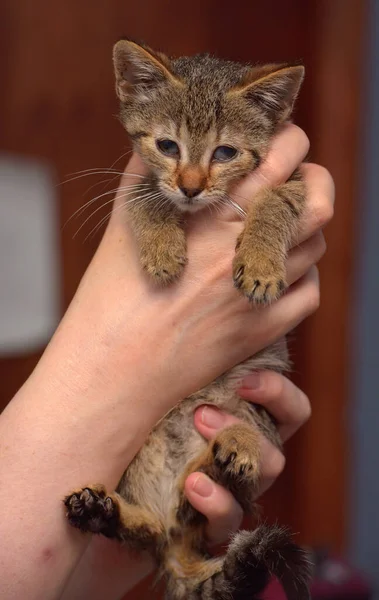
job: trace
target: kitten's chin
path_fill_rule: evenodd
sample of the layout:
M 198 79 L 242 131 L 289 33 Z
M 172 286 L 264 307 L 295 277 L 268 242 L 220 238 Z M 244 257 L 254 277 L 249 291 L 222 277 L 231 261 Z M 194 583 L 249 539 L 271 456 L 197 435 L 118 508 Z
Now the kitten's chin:
M 203 204 L 205 203 L 196 202 L 196 200 L 190 200 L 186 201 L 182 200 L 184 201 L 174 201 L 175 206 L 182 212 L 190 213 L 194 213 L 199 211 L 202 210 L 208 206 L 208 203 Z
M 200 197 L 188 198 L 183 195 L 177 193 L 166 189 L 161 188 L 162 193 L 166 196 L 169 201 L 181 212 L 190 213 L 194 213 L 204 209 L 212 203 L 208 198 Z

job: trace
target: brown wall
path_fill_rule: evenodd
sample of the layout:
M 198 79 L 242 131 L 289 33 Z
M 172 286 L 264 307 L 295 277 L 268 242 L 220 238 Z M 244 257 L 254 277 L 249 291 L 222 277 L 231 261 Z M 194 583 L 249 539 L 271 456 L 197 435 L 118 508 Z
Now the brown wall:
M 349 461 L 344 416 L 348 395 L 346 376 L 349 366 L 347 355 L 352 274 L 352 251 L 351 236 L 355 230 L 355 191 L 357 183 L 356 149 L 358 145 L 359 92 L 364 60 L 362 44 L 366 3 L 360 0 L 267 0 L 263 3 L 241 0 L 230 3 L 197 0 L 186 3 L 146 0 L 133 3 L 122 0 L 67 0 L 61 3 L 44 0 L 0 0 L 0 72 L 2 81 L 0 99 L 0 149 L 46 158 L 55 165 L 59 182 L 65 180 L 70 173 L 89 168 L 110 166 L 127 148 L 126 137 L 114 116 L 117 110 L 110 55 L 113 42 L 123 34 L 143 39 L 169 53 L 176 54 L 209 51 L 236 59 L 256 61 L 304 59 L 307 75 L 296 120 L 307 129 L 312 143 L 311 158 L 329 166 L 336 180 L 339 209 L 333 224 L 328 229 L 329 253 L 321 263 L 322 305 L 320 311 L 301 328 L 296 337 L 296 377 L 313 401 L 313 419 L 289 445 L 287 471 L 265 500 L 267 514 L 293 526 L 307 543 L 327 542 L 337 549 L 344 546 L 346 522 L 346 493 Z M 73 239 L 73 234 L 83 221 L 83 217 L 69 223 L 61 235 L 63 270 L 63 307 L 67 306 L 99 239 L 99 235 L 82 243 L 92 225 L 92 221 Z M 5 405 L 30 371 L 37 359 L 36 355 L 0 361 L 0 405 Z M 85 177 L 60 187 L 61 221 L 62 225 L 89 196 L 84 193 L 97 179 Z

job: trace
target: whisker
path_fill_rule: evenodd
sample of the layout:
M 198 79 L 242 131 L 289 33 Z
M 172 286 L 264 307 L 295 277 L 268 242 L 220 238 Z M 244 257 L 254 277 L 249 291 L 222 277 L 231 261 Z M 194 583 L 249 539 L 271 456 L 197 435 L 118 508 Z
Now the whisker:
M 79 171 L 76 173 L 68 174 L 69 178 L 57 184 L 59 186 L 63 185 L 81 178 L 92 175 L 108 174 L 111 175 L 120 175 L 124 174 L 120 171 L 110 170 L 103 168 L 101 169 L 88 169 L 83 171 Z
M 117 159 L 112 164 L 109 168 L 111 169 L 123 158 L 133 152 L 133 149 L 129 149 Z
M 112 208 L 112 210 L 100 220 L 100 221 L 89 233 L 86 237 L 84 243 L 91 235 L 95 235 L 102 226 L 109 218 L 113 212 L 117 212 L 122 209 L 126 208 L 128 204 L 139 201 L 135 203 L 138 205 L 140 204 L 143 205 L 143 202 L 145 202 L 155 198 L 158 194 L 153 192 L 153 194 L 143 195 L 136 198 L 129 199 L 116 208 Z M 123 195 L 119 197 L 127 197 L 128 194 Z M 103 205 L 104 206 L 110 202 Z
M 137 201 L 132 200 L 128 200 L 124 203 L 125 205 L 134 204 L 140 208 L 142 208 L 153 200 L 159 200 L 160 198 L 160 194 L 161 193 L 157 192 L 150 195 L 145 196 L 141 196 Z M 155 203 L 154 205 L 150 205 L 150 209 L 152 212 L 155 211 L 157 205 Z
M 89 187 L 84 193 L 83 195 L 85 195 L 91 190 L 97 186 L 101 184 L 106 184 L 115 180 L 118 176 L 119 175 L 117 175 L 112 178 L 111 178 L 97 182 Z
M 92 237 L 100 230 L 102 226 L 109 218 L 112 214 L 113 212 L 117 212 L 120 208 L 121 207 L 114 208 L 112 207 L 111 211 L 101 219 L 99 223 L 88 233 L 83 242 L 84 243 L 86 242 L 88 238 L 92 236 Z
M 160 191 L 156 199 L 158 200 L 158 203 L 154 206 L 155 212 L 156 212 L 166 205 L 166 204 L 170 204 L 170 202 L 168 198 L 161 192 Z
M 90 214 L 81 225 L 73 235 L 73 239 L 75 238 L 86 224 L 98 211 L 102 209 L 106 206 L 114 202 L 114 197 L 111 198 L 111 199 L 105 202 L 99 207 Z
M 216 203 L 212 206 L 214 206 L 216 214 L 216 216 L 222 215 L 222 208 L 219 203 Z
M 68 219 L 63 226 L 62 230 L 64 230 L 67 225 L 75 216 L 79 216 L 90 206 L 99 199 L 104 196 L 108 194 L 115 193 L 115 191 L 117 191 L 117 187 L 116 190 L 111 190 L 109 192 L 102 194 L 101 195 L 91 199 L 83 205 L 76 210 Z
M 150 187 L 151 189 L 151 183 L 138 183 L 134 184 L 129 184 L 125 186 L 120 186 L 118 189 L 122 191 L 122 190 L 134 188 L 139 188 Z
M 237 193 L 233 191 L 233 194 L 232 195 L 242 199 L 243 200 L 248 203 L 250 202 L 250 200 L 240 194 Z
M 124 172 L 112 169 L 108 169 L 102 168 L 104 169 L 87 169 L 83 171 L 78 171 L 77 173 L 73 173 L 75 176 L 61 182 L 56 185 L 58 186 L 63 185 L 81 178 L 92 175 L 105 174 L 123 175 Z M 127 176 L 139 178 L 143 179 L 147 179 L 149 176 L 133 173 L 127 173 Z
M 108 173 L 116 172 L 121 175 L 122 171 L 116 169 L 111 167 L 93 167 L 85 169 L 74 172 L 68 173 L 68 176 L 73 176 L 78 175 L 84 173 L 94 172 L 103 171 L 110 172 Z
M 245 218 L 247 214 L 245 210 L 237 203 L 227 194 L 226 194 L 221 198 L 226 201 L 226 203 L 234 209 L 240 217 Z
M 205 207 L 209 210 L 211 217 L 213 216 L 212 212 L 215 205 L 212 203 L 209 204 Z
M 128 150 L 124 153 L 117 159 L 112 164 L 109 168 L 110 169 L 111 169 L 123 158 L 133 152 L 133 149 L 129 149 L 131 150 Z M 115 179 L 119 176 L 117 175 L 112 179 Z M 93 186 L 92 185 L 90 189 L 92 189 Z M 105 186 L 101 189 L 103 190 Z M 87 189 L 87 191 L 86 194 L 88 191 Z
M 130 172 L 126 173 L 127 177 L 134 177 L 144 179 L 148 179 L 149 177 L 149 175 L 144 175 L 133 173 L 128 173 Z
M 79 228 L 75 233 L 73 237 L 74 239 L 77 235 L 89 220 L 99 211 L 104 207 L 113 202 L 115 198 L 111 198 L 111 199 L 104 203 L 92 212 L 85 220 Z M 117 189 L 103 194 L 96 198 L 97 199 L 98 199 L 109 194 L 110 193 L 116 193 L 114 192 L 118 190 Z M 135 190 L 132 190 L 126 193 L 125 196 L 130 195 Z
M 76 215 L 79 216 L 90 206 L 95 202 L 105 196 L 111 194 L 116 193 L 118 190 L 123 191 L 127 189 L 135 190 L 136 191 L 141 187 L 149 184 L 133 184 L 135 185 L 125 186 L 122 188 L 115 188 L 111 190 L 101 194 L 90 200 L 76 210 L 69 218 L 64 225 L 62 231 L 67 225 Z

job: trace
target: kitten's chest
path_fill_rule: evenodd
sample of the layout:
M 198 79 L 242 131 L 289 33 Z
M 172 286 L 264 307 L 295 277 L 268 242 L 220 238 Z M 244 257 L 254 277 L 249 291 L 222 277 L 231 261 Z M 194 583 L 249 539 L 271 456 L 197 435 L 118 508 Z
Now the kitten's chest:
M 212 383 L 179 403 L 154 429 L 146 442 L 127 469 L 118 487 L 119 492 L 128 502 L 146 507 L 155 512 L 165 524 L 169 522 L 178 505 L 179 497 L 179 488 L 178 483 L 187 465 L 201 453 L 208 443 L 197 431 L 194 426 L 194 410 L 204 404 L 213 405 L 260 429 L 274 444 L 280 446 L 280 440 L 272 420 L 266 412 L 242 400 L 237 393 L 238 386 L 243 377 L 254 370 L 269 368 L 282 371 L 286 366 L 285 344 L 281 343 L 262 352 L 234 368 Z

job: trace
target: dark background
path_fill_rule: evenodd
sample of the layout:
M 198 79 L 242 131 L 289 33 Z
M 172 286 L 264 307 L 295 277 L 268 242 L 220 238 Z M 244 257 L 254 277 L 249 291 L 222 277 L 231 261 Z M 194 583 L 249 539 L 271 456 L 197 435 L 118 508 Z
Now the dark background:
M 359 190 L 362 141 L 362 115 L 366 101 L 366 82 L 370 23 L 368 3 L 363 0 L 239 0 L 224 2 L 217 0 L 184 2 L 143 0 L 66 0 L 62 2 L 47 0 L 0 0 L 0 150 L 44 159 L 53 164 L 59 181 L 64 181 L 70 173 L 93 167 L 108 167 L 127 150 L 127 138 L 116 118 L 117 109 L 111 60 L 112 44 L 123 35 L 144 40 L 153 47 L 174 55 L 208 51 L 233 59 L 264 62 L 303 59 L 306 67 L 306 80 L 297 109 L 296 122 L 305 128 L 311 140 L 311 159 L 328 167 L 334 176 L 337 188 L 337 209 L 334 221 L 327 229 L 328 253 L 321 263 L 322 304 L 319 312 L 302 326 L 292 344 L 295 360 L 295 378 L 312 400 L 313 418 L 288 446 L 287 470 L 263 501 L 267 517 L 290 525 L 299 535 L 299 540 L 308 544 L 326 544 L 336 551 L 348 552 L 352 479 L 352 453 L 347 414 L 351 397 L 350 378 L 353 362 L 351 352 L 356 296 L 352 293 L 356 275 L 355 249 L 359 228 Z M 72 238 L 82 221 L 73 219 L 60 234 L 60 252 L 62 264 L 62 311 L 66 308 L 95 249 L 101 233 L 83 243 L 84 238 L 96 222 L 88 224 L 77 237 Z M 4 406 L 29 374 L 41 353 L 39 349 L 32 354 L 0 359 L 0 406 Z M 84 193 L 95 180 L 84 177 L 59 188 L 59 210 L 61 227 L 88 198 Z M 116 164 L 122 169 L 126 158 Z M 129 597 L 139 598 L 137 591 Z

